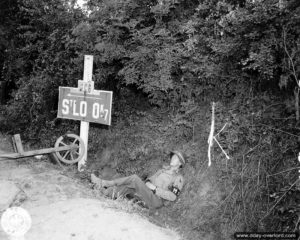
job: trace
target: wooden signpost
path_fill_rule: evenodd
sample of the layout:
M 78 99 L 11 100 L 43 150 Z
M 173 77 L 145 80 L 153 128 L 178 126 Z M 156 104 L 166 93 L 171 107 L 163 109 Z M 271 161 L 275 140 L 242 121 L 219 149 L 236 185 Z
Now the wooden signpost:
M 78 88 L 66 87 L 59 87 L 58 117 L 63 118 L 77 120 L 81 120 L 80 131 L 80 135 L 85 145 L 85 153 L 83 158 L 79 161 L 78 166 L 78 171 L 83 171 L 87 158 L 88 140 L 89 122 L 93 122 L 107 125 L 111 125 L 112 92 L 113 91 L 103 91 L 94 89 L 94 83 L 92 79 L 93 61 L 93 55 L 85 55 L 84 64 L 84 73 L 83 80 L 78 80 Z

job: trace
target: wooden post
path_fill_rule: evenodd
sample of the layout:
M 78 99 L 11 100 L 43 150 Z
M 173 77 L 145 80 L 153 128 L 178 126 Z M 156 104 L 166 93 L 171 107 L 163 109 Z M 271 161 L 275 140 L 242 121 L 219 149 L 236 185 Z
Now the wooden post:
M 83 157 L 78 163 L 78 171 L 81 172 L 84 170 L 87 158 L 88 144 L 88 136 L 89 126 L 89 122 L 83 121 L 81 121 L 80 128 L 80 136 L 83 141 L 85 145 L 85 153 Z M 86 82 L 92 81 L 93 61 L 93 56 L 91 55 L 85 55 L 84 62 L 84 72 L 83 81 Z
M 24 152 L 23 146 L 21 140 L 20 134 L 17 134 L 13 136 L 14 140 L 14 143 L 16 147 L 17 152 L 21 154 L 25 153 Z

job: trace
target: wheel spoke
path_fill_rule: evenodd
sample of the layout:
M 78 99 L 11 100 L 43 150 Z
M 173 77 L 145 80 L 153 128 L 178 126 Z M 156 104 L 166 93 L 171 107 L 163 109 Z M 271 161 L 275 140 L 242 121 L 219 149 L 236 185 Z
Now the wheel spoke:
M 65 146 L 66 146 L 68 145 L 63 142 L 61 142 L 59 143 Z
M 71 151 L 70 155 L 73 162 L 74 160 L 73 153 Z
M 74 139 L 73 144 L 74 144 L 79 140 L 75 138 L 75 141 Z
M 68 154 L 70 151 L 67 151 L 63 157 L 65 159 Z

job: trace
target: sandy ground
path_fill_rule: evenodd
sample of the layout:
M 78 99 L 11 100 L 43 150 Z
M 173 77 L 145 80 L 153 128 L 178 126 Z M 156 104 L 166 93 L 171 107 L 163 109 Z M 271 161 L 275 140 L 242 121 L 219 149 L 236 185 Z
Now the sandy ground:
M 51 164 L 46 160 L 32 159 L 25 159 L 5 161 L 0 161 L 0 211 L 1 215 L 8 206 L 20 206 L 27 210 L 31 216 L 32 220 L 32 226 L 24 238 L 28 240 L 98 240 L 102 239 L 109 240 L 127 240 L 131 239 L 156 240 L 173 240 L 180 239 L 180 236 L 175 232 L 171 230 L 162 228 L 151 223 L 146 219 L 135 213 L 129 213 L 116 208 L 112 201 L 95 197 L 95 192 L 83 185 L 79 179 L 69 177 L 65 170 Z M 11 146 L 6 138 L 0 135 L 0 152 L 12 152 Z M 9 239 L 1 227 L 0 230 L 0 239 L 5 240 Z

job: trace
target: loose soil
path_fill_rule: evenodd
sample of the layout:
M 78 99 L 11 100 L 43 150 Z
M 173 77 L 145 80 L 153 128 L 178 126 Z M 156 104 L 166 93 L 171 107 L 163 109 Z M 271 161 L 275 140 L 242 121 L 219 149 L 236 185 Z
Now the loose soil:
M 103 198 L 88 186 L 87 180 L 83 181 L 79 178 L 74 177 L 75 167 L 66 167 L 63 169 L 57 165 L 53 165 L 47 158 L 38 160 L 34 158 L 25 158 L 27 159 L 9 160 L 0 161 L 0 188 L 2 193 L 0 193 L 0 211 L 1 215 L 8 206 L 20 206 L 25 209 L 30 213 L 32 220 L 32 226 L 28 233 L 25 235 L 26 239 L 35 240 L 53 240 L 65 240 L 69 239 L 76 240 L 96 240 L 100 239 L 113 240 L 117 239 L 124 240 L 130 239 L 169 240 L 173 240 L 180 239 L 179 234 L 169 229 L 163 228 L 152 223 L 132 209 L 130 204 L 127 205 L 123 202 L 114 202 L 108 199 Z M 0 135 L 0 154 L 6 152 L 14 152 L 7 137 Z M 10 238 L 0 228 L 0 239 L 7 240 Z M 6 189 L 2 190 L 1 186 Z

